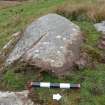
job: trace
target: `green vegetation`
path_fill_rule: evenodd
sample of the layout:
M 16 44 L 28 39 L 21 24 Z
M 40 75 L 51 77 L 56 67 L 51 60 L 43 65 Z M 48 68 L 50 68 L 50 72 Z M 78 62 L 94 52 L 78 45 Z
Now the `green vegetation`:
M 52 99 L 52 93 L 62 93 L 60 94 L 64 96 L 60 102 L 60 105 L 105 105 L 105 64 L 100 64 L 102 63 L 96 62 L 100 59 L 102 51 L 99 50 L 96 45 L 98 40 L 101 34 L 97 32 L 94 27 L 93 24 L 95 21 L 99 21 L 105 18 L 105 14 L 103 9 L 100 10 L 101 12 L 96 12 L 97 8 L 94 13 L 96 13 L 93 17 L 87 17 L 87 15 L 83 13 L 85 12 L 80 13 L 81 8 L 80 7 L 76 8 L 79 2 L 79 5 L 82 4 L 82 11 L 84 10 L 83 8 L 85 8 L 87 3 L 91 3 L 91 8 L 93 4 L 94 10 L 95 8 L 94 4 L 98 6 L 99 3 L 99 7 L 105 5 L 105 4 L 104 0 L 103 1 L 97 0 L 41 0 L 40 2 L 36 3 L 36 1 L 31 2 L 27 3 L 24 2 L 20 5 L 15 6 L 0 10 L 0 49 L 6 44 L 9 39 L 10 41 L 10 36 L 15 32 L 22 30 L 32 21 L 38 17 L 44 14 L 51 12 L 56 12 L 70 19 L 81 27 L 81 29 L 84 33 L 84 34 L 86 41 L 83 47 L 83 50 L 87 52 L 93 59 L 93 62 L 95 62 L 95 66 L 90 68 L 86 68 L 82 70 L 76 71 L 71 71 L 70 75 L 62 79 L 59 79 L 50 75 L 46 73 L 43 73 L 43 78 L 39 79 L 43 81 L 58 82 L 59 82 L 81 83 L 81 89 L 79 90 L 63 90 L 43 89 L 36 89 L 35 92 L 37 91 L 38 95 L 39 93 L 40 100 L 44 100 L 45 103 L 49 102 L 48 103 L 47 105 L 54 105 L 51 99 Z M 8 68 L 3 78 L 3 83 L 2 83 L 4 87 L 10 90 L 21 90 L 25 88 L 25 86 L 24 85 L 28 82 L 26 81 L 34 80 L 34 81 L 38 80 L 37 73 L 34 71 L 30 71 L 23 73 L 16 73 L 14 72 L 14 68 Z M 79 8 L 79 11 L 76 15 L 74 11 L 78 11 Z M 69 8 L 65 5 L 65 4 L 69 4 Z M 93 12 L 89 9 L 92 14 Z M 101 13 L 101 17 L 99 16 L 100 14 Z M 70 11 L 71 8 L 72 11 Z M 62 13 L 63 10 L 63 15 Z
M 53 12 L 57 6 L 58 6 L 64 2 L 64 0 L 57 0 L 51 1 L 53 0 L 49 1 L 50 0 L 44 1 L 43 0 L 37 4 L 34 0 L 34 2 L 23 3 L 20 5 L 15 6 L 6 8 L 7 9 L 1 9 L 0 12 L 0 49 L 10 40 L 10 36 L 15 32 L 20 31 L 18 30 L 23 30 L 24 28 L 25 27 L 32 21 L 36 18 L 40 16 L 48 13 L 49 12 Z

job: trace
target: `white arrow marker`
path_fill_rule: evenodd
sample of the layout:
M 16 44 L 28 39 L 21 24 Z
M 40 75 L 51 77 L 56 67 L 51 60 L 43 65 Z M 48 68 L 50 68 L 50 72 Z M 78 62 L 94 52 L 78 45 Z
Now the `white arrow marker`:
M 62 97 L 60 94 L 53 94 L 53 100 L 55 100 L 59 101 Z

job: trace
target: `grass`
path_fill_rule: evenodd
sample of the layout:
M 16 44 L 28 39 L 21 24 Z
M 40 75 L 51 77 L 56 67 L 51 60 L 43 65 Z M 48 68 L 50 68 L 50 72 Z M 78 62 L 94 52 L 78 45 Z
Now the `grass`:
M 63 3 L 65 1 L 63 0 L 57 0 L 51 1 L 47 0 L 46 2 L 44 1 L 39 2 L 38 5 L 35 1 L 33 2 L 23 3 L 20 5 L 18 5 L 14 7 L 9 7 L 5 9 L 1 9 L 0 12 L 0 50 L 6 43 L 6 42 L 10 40 L 10 36 L 15 32 L 20 31 L 18 30 L 23 30 L 26 26 L 36 18 L 40 16 L 48 13 L 49 12 L 53 12 L 57 6 Z
M 72 71 L 70 75 L 71 76 L 66 77 L 63 79 L 59 79 L 47 74 L 48 73 L 44 73 L 44 77 L 42 81 L 59 82 L 66 82 L 75 83 L 79 83 L 81 84 L 81 88 L 80 90 L 76 90 L 54 89 L 34 89 L 35 93 L 38 93 L 39 98 L 40 97 L 38 101 L 39 103 L 42 99 L 46 104 L 52 103 L 52 105 L 53 105 L 54 102 L 52 100 L 52 94 L 60 93 L 63 97 L 60 102 L 60 105 L 85 105 L 83 104 L 90 105 L 104 105 L 105 101 L 104 99 L 105 97 L 105 78 L 104 80 L 105 74 L 105 69 L 104 71 L 105 65 L 101 64 L 97 64 L 95 69 L 89 68 L 83 69 L 85 70 L 76 71 Z M 31 75 L 27 74 L 28 75 L 20 74 L 22 73 L 17 74 L 12 71 L 13 72 L 9 71 L 5 74 L 4 79 L 4 83 L 6 84 L 5 86 L 9 87 L 10 90 L 20 90 L 24 89 L 24 84 L 26 84 L 26 81 L 31 80 L 32 80 L 36 81 L 35 76 L 32 72 Z
M 98 41 L 101 34 L 95 30 L 94 25 L 93 27 L 94 22 L 99 21 L 104 19 L 105 14 L 103 9 L 101 9 L 101 17 L 99 17 L 100 15 L 96 12 L 98 12 L 96 8 L 98 8 L 104 6 L 104 0 L 98 1 L 100 0 L 45 0 L 47 1 L 43 0 L 37 3 L 36 5 L 36 1 L 35 1 L 28 3 L 23 3 L 20 5 L 15 6 L 17 7 L 9 7 L 5 9 L 1 9 L 0 12 L 0 49 L 5 45 L 10 38 L 11 35 L 19 30 L 23 30 L 29 23 L 38 17 L 50 12 L 56 12 L 66 17 L 71 20 L 75 23 L 79 25 L 84 34 L 86 41 L 84 44 L 82 49 L 86 52 L 93 58 L 93 62 L 95 62 L 95 66 L 92 68 L 89 67 L 82 70 L 75 71 L 71 71 L 69 75 L 62 79 L 59 79 L 46 73 L 43 73 L 43 79 L 41 75 L 41 77 L 37 77 L 38 73 L 35 73 L 37 69 L 33 68 L 27 68 L 28 72 L 22 73 L 15 73 L 14 70 L 18 65 L 14 68 L 7 68 L 7 71 L 4 76 L 2 82 L 4 88 L 11 90 L 21 90 L 25 88 L 25 84 L 30 80 L 37 81 L 37 80 L 54 82 L 61 82 L 80 83 L 81 85 L 81 89 L 79 90 L 67 90 L 57 89 L 59 90 L 53 89 L 35 89 L 35 93 L 37 93 L 39 97 L 38 98 L 38 102 L 42 100 L 45 105 L 104 105 L 105 103 L 105 64 L 98 63 L 98 59 L 100 59 L 102 51 L 97 48 L 97 41 Z M 55 103 L 52 99 L 52 94 L 54 94 L 55 93 L 59 93 L 63 96 L 60 102 Z M 91 7 L 89 10 L 92 14 L 91 8 L 93 8 L 95 14 L 96 14 L 94 18 L 90 17 L 83 12 L 89 13 L 85 11 L 87 11 L 88 6 Z M 27 69 L 23 67 L 16 68 L 21 70 L 25 69 Z M 78 14 L 73 14 L 76 12 Z M 64 13 L 62 14 L 62 10 Z

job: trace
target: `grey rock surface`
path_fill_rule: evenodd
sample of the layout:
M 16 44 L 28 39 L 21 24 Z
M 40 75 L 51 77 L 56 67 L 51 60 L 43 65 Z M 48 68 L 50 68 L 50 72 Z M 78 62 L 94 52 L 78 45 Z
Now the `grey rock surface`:
M 105 50 L 105 21 L 100 22 L 102 23 L 97 23 L 94 25 L 97 31 L 101 32 L 102 34 L 99 41 L 98 46 L 98 48 L 102 49 L 100 50 Z
M 21 58 L 23 60 L 31 65 L 34 65 L 43 69 L 44 70 L 48 70 L 58 75 L 64 75 L 66 72 L 71 70 L 73 66 L 75 61 L 79 58 L 80 52 L 80 48 L 83 41 L 82 34 L 80 28 L 76 25 L 64 17 L 61 16 L 56 14 L 50 14 L 43 16 L 36 20 L 31 24 L 27 27 L 23 34 L 21 38 L 18 42 L 15 47 L 12 51 L 8 57 L 6 61 L 6 65 L 12 64 L 15 61 Z
M 17 92 L 0 92 L 0 105 L 34 105 L 34 104 L 28 97 L 28 91 L 26 90 L 27 91 Z
M 105 33 L 105 21 L 100 22 L 102 23 L 98 23 L 94 24 L 95 27 L 97 31 L 102 32 L 104 35 Z

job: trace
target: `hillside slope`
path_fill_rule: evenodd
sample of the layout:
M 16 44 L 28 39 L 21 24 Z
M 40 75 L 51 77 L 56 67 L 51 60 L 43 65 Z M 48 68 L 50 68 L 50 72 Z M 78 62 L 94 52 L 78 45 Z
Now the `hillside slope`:
M 36 81 L 36 80 L 40 81 L 61 82 L 80 83 L 81 85 L 81 89 L 76 91 L 74 90 L 59 90 L 53 89 L 55 90 L 45 89 L 36 89 L 35 92 L 38 96 L 36 100 L 33 100 L 37 103 L 41 103 L 41 102 L 45 105 L 75 105 L 104 105 L 105 103 L 105 64 L 102 63 L 98 60 L 101 59 L 101 54 L 105 54 L 103 53 L 105 52 L 97 48 L 97 43 L 101 34 L 101 33 L 97 32 L 93 25 L 94 23 L 102 20 L 105 19 L 105 15 L 103 7 L 105 6 L 105 0 L 53 0 L 41 0 L 37 3 L 36 0 L 34 0 L 30 2 L 23 2 L 19 5 L 0 9 L 0 51 L 4 45 L 10 40 L 12 34 L 20 30 L 24 30 L 25 27 L 31 22 L 40 16 L 41 16 L 50 12 L 55 12 L 61 14 L 80 26 L 82 31 L 84 32 L 86 41 L 85 42 L 83 47 L 82 48 L 83 51 L 87 52 L 92 59 L 92 62 L 93 66 L 84 68 L 84 69 L 72 71 L 69 76 L 62 79 L 58 79 L 58 78 L 53 76 L 46 73 L 43 73 L 43 75 L 40 75 L 34 67 L 30 67 L 30 66 L 27 67 L 24 65 L 17 64 L 14 68 L 11 67 L 7 68 L 7 72 L 4 75 L 2 79 L 0 87 L 3 88 L 10 90 L 21 90 L 25 88 L 25 84 L 29 81 L 32 80 Z M 60 93 L 63 97 L 59 103 L 56 103 L 52 101 L 52 97 L 51 97 L 53 93 Z M 90 4 L 91 4 L 92 10 L 89 10 L 91 15 L 91 17 L 87 17 L 86 13 L 87 9 Z M 14 72 L 14 70 L 18 71 L 20 72 Z M 98 11 L 101 6 L 100 12 Z M 98 9 L 94 8 L 98 6 Z M 96 15 L 91 14 L 94 13 L 96 13 Z M 86 12 L 81 12 L 84 11 Z

